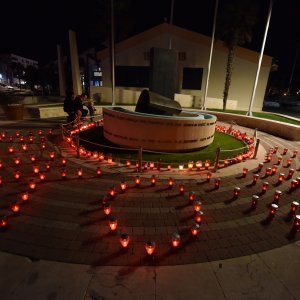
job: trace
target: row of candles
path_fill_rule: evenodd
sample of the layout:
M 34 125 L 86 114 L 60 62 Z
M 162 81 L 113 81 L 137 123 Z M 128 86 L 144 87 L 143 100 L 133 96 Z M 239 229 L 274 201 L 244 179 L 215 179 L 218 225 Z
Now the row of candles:
M 201 201 L 195 201 L 194 206 L 196 213 L 196 221 L 201 222 L 203 213 L 201 210 Z M 155 247 L 155 242 L 150 241 L 145 244 L 147 253 L 151 255 L 154 251 Z M 120 240 L 123 247 L 127 247 L 129 240 L 129 235 L 125 233 L 121 235 Z M 172 243 L 175 248 L 180 244 L 180 237 L 178 233 L 174 233 L 172 237 Z M 272 203 L 270 210 L 270 216 L 275 215 L 278 208 L 277 203 Z M 200 227 L 197 222 L 191 229 L 192 235 L 197 235 L 199 231 Z M 110 220 L 110 226 L 112 230 L 116 230 L 117 219 L 112 217 Z M 299 217 L 298 214 L 295 218 L 293 226 L 298 230 L 300 225 Z M 20 209 L 17 204 L 11 206 L 13 213 L 19 213 Z M 295 212 L 299 205 L 297 202 L 293 202 L 291 207 L 291 211 Z M 22 200 L 26 202 L 29 198 L 28 192 L 24 192 L 22 195 Z M 0 221 L 1 227 L 6 226 L 7 223 L 5 215 Z M 168 187 L 172 188 L 174 184 L 173 178 L 168 178 Z M 35 184 L 33 180 L 30 180 L 29 185 L 30 190 L 35 190 Z M 234 198 L 238 197 L 240 190 L 237 186 L 234 190 Z M 275 199 L 279 200 L 281 194 L 280 190 L 275 192 L 274 201 Z M 215 188 L 219 188 L 220 184 L 220 178 L 215 179 Z M 126 187 L 126 183 L 122 182 L 120 185 L 121 191 L 125 191 Z M 155 185 L 156 177 L 153 175 L 151 178 L 151 185 Z M 78 177 L 82 178 L 82 169 L 78 168 Z M 253 198 L 253 203 L 257 204 L 258 196 L 254 195 Z M 139 186 L 141 181 L 138 176 L 136 179 L 136 185 Z M 180 194 L 184 193 L 184 187 L 182 184 L 180 187 Z M 268 184 L 265 182 L 263 186 L 263 191 L 266 191 Z M 207 180 L 209 181 L 211 177 L 211 173 L 209 171 L 207 174 Z M 189 198 L 190 200 L 194 198 L 194 193 L 190 192 Z M 65 178 L 66 175 L 65 170 L 62 170 L 62 178 Z M 101 176 L 101 171 L 98 167 L 97 172 L 97 176 Z M 50 159 L 54 159 L 54 154 L 50 152 Z M 34 167 L 34 173 L 37 174 L 40 172 Z M 256 182 L 258 178 L 257 175 L 259 174 L 255 174 L 254 181 Z M 248 174 L 244 167 L 243 174 L 244 175 Z M 293 176 L 293 172 L 290 169 L 289 176 Z M 15 159 L 16 166 L 18 164 L 19 159 Z M 62 159 L 62 165 L 65 165 L 66 161 Z M 297 177 L 296 184 L 299 185 L 299 180 Z M 111 197 L 115 192 L 110 191 Z M 294 152 L 295 157 L 297 153 Z M 40 177 L 41 181 L 43 179 Z
M 201 210 L 202 204 L 200 200 L 196 200 L 196 196 L 195 192 L 190 191 L 188 197 L 189 201 L 193 203 L 194 207 L 195 215 L 195 222 L 190 229 L 193 236 L 197 236 L 200 230 L 200 225 L 202 221 L 203 216 L 203 212 Z M 300 215 L 295 215 L 297 210 L 299 206 L 298 202 L 294 201 L 291 205 L 290 213 L 295 216 L 293 224 L 293 230 L 298 231 L 300 227 Z M 270 205 L 269 214 L 269 218 L 273 218 L 278 210 L 278 202 L 280 198 L 282 191 L 276 191 L 274 197 L 274 202 Z M 123 233 L 120 237 L 120 242 L 123 248 L 127 248 L 129 243 L 130 238 L 127 233 Z M 154 253 L 155 247 L 155 241 L 149 241 L 145 243 L 145 248 L 148 254 L 151 255 Z M 177 232 L 172 235 L 172 247 L 177 248 L 180 244 L 180 236 Z M 111 213 L 111 207 L 110 203 L 105 200 L 103 202 L 103 209 L 105 214 L 109 216 Z M 115 231 L 117 227 L 117 219 L 111 216 L 109 220 L 110 231 Z M 13 203 L 11 207 L 13 214 L 19 214 L 20 210 L 18 203 Z M 3 228 L 7 226 L 7 220 L 6 216 L 2 216 L 0 220 L 0 227 Z M 256 207 L 260 196 L 253 195 L 252 200 L 252 207 Z M 28 192 L 22 192 L 21 197 L 23 202 L 28 202 L 29 198 Z M 120 184 L 121 193 L 125 191 L 127 186 L 125 181 L 123 179 Z M 109 190 L 109 197 L 113 198 L 117 194 L 114 187 Z M 34 192 L 36 185 L 32 179 L 29 184 L 29 189 Z M 139 187 L 141 183 L 141 179 L 138 175 L 135 180 L 136 187 Z M 168 178 L 168 187 L 172 188 L 174 184 L 173 178 Z M 234 190 L 234 197 L 239 197 L 240 188 L 236 187 Z M 152 175 L 151 180 L 151 185 L 154 186 L 156 182 L 156 177 Z M 180 194 L 184 194 L 184 186 L 182 183 L 180 186 Z M 219 187 L 220 183 L 219 177 L 216 181 L 217 187 Z
M 220 160 L 218 168 L 222 167 L 221 162 L 223 162 L 223 166 L 226 167 L 233 163 L 241 162 L 246 159 L 251 158 L 254 152 L 254 140 L 250 138 L 245 134 L 241 134 L 241 133 L 237 131 L 233 131 L 232 135 L 245 141 L 251 141 L 247 143 L 248 147 L 248 151 L 246 153 L 237 155 L 238 156 L 228 159 Z M 77 149 L 77 146 L 73 140 L 73 136 L 83 131 L 91 129 L 97 125 L 96 121 L 91 123 L 81 125 L 77 128 L 70 131 L 70 136 L 65 138 L 70 144 L 73 149 Z M 200 160 L 196 162 L 189 161 L 186 165 L 188 170 L 192 171 L 195 168 L 198 172 L 202 169 L 208 170 L 211 166 L 210 160 L 206 160 L 204 163 Z M 99 153 L 96 151 L 92 152 L 87 150 L 81 145 L 79 149 L 79 155 L 89 157 L 100 160 L 101 162 L 105 160 L 105 157 L 103 153 Z M 148 169 L 152 170 L 156 167 L 154 162 L 145 162 L 144 166 L 144 170 Z M 107 157 L 107 163 L 113 163 L 113 159 L 111 153 Z M 185 167 L 184 166 L 185 164 L 178 164 L 178 170 L 182 171 Z M 132 163 L 127 159 L 124 164 L 128 167 L 131 167 Z M 216 126 L 216 131 L 224 132 L 222 126 Z M 161 162 L 157 162 L 156 170 L 160 170 L 162 164 Z M 173 164 L 167 164 L 167 169 L 171 170 Z M 137 170 L 139 168 L 138 161 L 135 166 Z
M 4 132 L 3 131 L 0 135 L 0 141 L 4 141 L 8 139 L 10 142 L 14 142 L 16 137 L 20 142 L 24 142 L 25 140 L 25 139 L 24 135 L 21 135 L 20 131 L 15 131 L 17 132 L 13 135 L 8 135 Z M 41 138 L 45 133 L 42 129 L 38 129 L 37 133 Z M 34 133 L 31 129 L 28 133 L 28 138 L 33 137 L 34 137 Z M 53 131 L 50 127 L 47 132 L 48 135 L 52 135 L 53 133 Z
M 193 204 L 195 217 L 195 222 L 190 228 L 190 232 L 193 237 L 195 237 L 199 234 L 200 230 L 200 225 L 202 222 L 204 214 L 202 210 L 202 205 L 201 201 L 196 199 L 196 192 L 190 191 L 188 197 L 189 202 Z M 112 206 L 110 202 L 116 195 L 116 190 L 114 186 L 109 189 L 108 196 L 103 197 L 102 205 L 104 214 L 109 218 L 109 227 L 111 232 L 115 232 L 117 228 L 118 222 L 116 217 L 111 215 L 112 211 Z M 145 243 L 145 249 L 147 254 L 151 256 L 154 252 L 156 247 L 156 242 L 151 240 Z M 130 237 L 128 233 L 124 233 L 120 235 L 120 243 L 123 248 L 127 249 L 130 241 Z M 178 248 L 181 243 L 181 237 L 179 233 L 176 232 L 172 234 L 172 238 L 171 240 L 173 248 Z M 126 190 L 127 186 L 126 182 L 123 179 L 120 184 L 120 191 L 123 192 Z M 170 177 L 167 182 L 168 188 L 172 189 L 174 185 L 174 180 Z M 141 178 L 138 176 L 136 176 L 135 181 L 135 185 L 138 189 L 141 184 Z M 156 177 L 157 176 L 153 175 L 150 180 L 151 187 L 156 185 Z M 179 191 L 180 195 L 184 195 L 184 184 L 180 184 Z

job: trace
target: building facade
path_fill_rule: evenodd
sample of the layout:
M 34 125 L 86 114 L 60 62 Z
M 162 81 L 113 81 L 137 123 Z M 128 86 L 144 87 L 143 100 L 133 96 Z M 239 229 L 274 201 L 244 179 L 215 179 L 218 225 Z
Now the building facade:
M 172 49 L 176 50 L 178 57 L 177 61 L 176 92 L 175 98 L 184 106 L 200 107 L 203 100 L 207 74 L 211 38 L 167 23 L 163 23 L 146 31 L 125 40 L 115 45 L 115 70 L 116 86 L 115 95 L 117 103 L 128 103 L 135 104 L 138 99 L 141 90 L 148 87 L 150 59 L 150 48 L 155 47 L 168 49 L 171 44 Z M 227 105 L 227 109 L 235 109 L 248 110 L 254 83 L 259 57 L 259 53 L 238 46 L 236 53 L 232 78 Z M 222 108 L 223 103 L 222 99 L 225 80 L 227 57 L 227 48 L 218 40 L 214 46 L 206 108 Z M 91 95 L 101 97 L 101 101 L 111 103 L 111 68 L 109 50 L 105 49 L 97 53 L 96 58 L 101 61 L 103 87 L 91 87 Z M 258 112 L 262 109 L 265 92 L 272 61 L 271 57 L 264 55 L 255 97 L 254 101 L 253 110 Z
M 25 83 L 22 78 L 23 73 L 24 73 L 26 68 L 30 66 L 35 68 L 38 69 L 38 61 L 34 60 L 10 53 L 11 54 L 1 54 L 0 57 L 0 82 L 11 85 L 14 85 L 25 84 Z

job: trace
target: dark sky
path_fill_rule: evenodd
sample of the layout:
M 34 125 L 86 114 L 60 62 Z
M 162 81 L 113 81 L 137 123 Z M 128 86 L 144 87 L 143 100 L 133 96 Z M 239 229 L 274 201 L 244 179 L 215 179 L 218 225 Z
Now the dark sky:
M 17 0 L 13 1 L 5 0 L 1 5 L 1 35 L 0 52 L 9 52 L 37 60 L 42 64 L 56 58 L 56 47 L 58 43 L 67 46 L 68 40 L 68 29 L 74 29 L 78 34 L 78 46 L 82 49 L 96 43 L 94 31 L 98 27 L 98 33 L 105 32 L 108 26 L 104 20 L 107 15 L 107 6 L 100 3 L 109 1 L 93 0 L 76 1 L 64 0 Z M 279 85 L 288 85 L 298 43 L 300 39 L 300 0 L 274 0 L 273 11 L 266 45 L 265 53 L 278 60 L 279 66 L 277 80 Z M 123 18 L 128 26 L 123 27 L 131 34 L 140 32 L 163 22 L 165 18 L 169 18 L 170 12 L 171 0 L 119 0 L 119 3 L 129 3 L 129 8 L 125 11 L 121 9 L 122 13 L 116 12 L 116 19 Z M 214 0 L 174 0 L 174 24 L 192 30 L 209 35 L 211 34 L 214 8 Z M 245 46 L 253 50 L 260 51 L 268 9 L 269 0 L 260 0 L 261 6 L 258 23 L 255 27 L 253 33 L 253 40 L 251 44 Z M 293 85 L 300 87 L 300 62 L 297 62 Z M 228 0 L 219 0 L 221 3 Z

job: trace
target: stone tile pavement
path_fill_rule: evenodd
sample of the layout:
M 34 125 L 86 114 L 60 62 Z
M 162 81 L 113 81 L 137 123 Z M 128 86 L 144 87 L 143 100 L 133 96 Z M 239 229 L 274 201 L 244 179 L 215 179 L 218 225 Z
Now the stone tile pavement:
M 47 128 L 58 128 L 55 120 L 27 120 L 17 123 L 0 122 L 1 129 L 7 136 L 0 144 L 0 158 L 3 164 L 0 174 L 3 180 L 1 189 L 0 214 L 7 214 L 8 228 L 0 233 L 0 268 L 6 276 L 0 283 L 0 291 L 4 299 L 41 299 L 181 299 L 197 295 L 204 299 L 258 299 L 273 298 L 300 299 L 296 276 L 300 268 L 298 234 L 291 235 L 292 218 L 287 218 L 292 201 L 299 201 L 299 188 L 290 190 L 291 180 L 299 176 L 299 158 L 292 159 L 291 168 L 285 166 L 294 149 L 299 149 L 299 143 L 287 141 L 260 132 L 261 143 L 258 158 L 220 170 L 215 174 L 210 182 L 206 182 L 205 172 L 191 176 L 190 172 L 170 171 L 176 182 L 172 189 L 167 188 L 168 171 L 158 175 L 157 184 L 151 188 L 149 180 L 151 173 L 141 174 L 141 187 L 136 188 L 134 183 L 135 173 L 122 166 L 116 168 L 90 160 L 77 160 L 63 142 L 54 142 L 53 137 L 46 136 L 46 149 L 41 151 L 39 128 L 43 129 L 45 135 Z M 194 223 L 194 209 L 188 198 L 188 191 L 195 191 L 197 198 L 201 200 L 204 215 L 197 238 L 191 237 L 190 228 Z M 117 233 L 110 232 L 107 218 L 103 213 L 102 200 L 108 193 L 113 184 L 118 194 L 110 201 L 112 212 L 118 219 Z M 33 172 L 30 154 L 36 154 L 36 163 L 43 171 L 47 162 L 51 164 L 51 172 L 45 172 L 47 178 L 43 183 Z M 269 206 L 277 189 L 282 191 L 278 212 L 272 221 L 268 220 Z M 266 168 L 273 165 L 286 146 L 290 151 L 283 158 L 283 164 L 278 165 L 278 173 L 264 178 Z M 34 143 L 28 145 L 28 151 L 22 151 L 22 142 L 15 136 L 18 129 L 27 141 L 29 129 L 33 131 Z M 21 199 L 21 192 L 28 190 L 28 179 L 34 179 L 37 185 L 35 192 L 29 192 L 29 203 L 25 204 Z M 181 234 L 181 247 L 175 251 L 171 246 L 171 238 L 173 231 Z M 146 240 L 154 240 L 157 246 L 153 257 L 148 257 L 145 251 Z M 125 232 L 130 235 L 129 249 L 125 251 L 120 247 L 119 236 Z M 261 177 L 256 185 L 250 185 L 259 162 L 264 162 Z M 279 153 L 274 155 L 271 162 L 265 162 L 265 155 L 269 148 L 279 145 Z M 295 169 L 294 175 L 285 179 L 281 185 L 277 185 L 279 172 L 287 173 L 290 168 Z M 67 179 L 61 179 L 61 156 L 67 156 Z M 13 215 L 10 209 L 11 203 L 16 200 L 20 203 L 21 210 L 18 216 Z M 251 210 L 251 200 L 253 194 L 261 195 L 256 210 Z M 120 182 L 124 177 L 129 187 L 124 193 L 120 193 Z M 240 197 L 232 199 L 234 186 L 241 187 Z M 214 189 L 214 177 L 221 177 L 220 189 Z M 21 172 L 21 179 L 17 182 L 12 176 L 17 169 Z M 95 177 L 95 170 L 99 165 L 103 172 L 101 178 Z M 241 175 L 243 166 L 249 168 L 249 174 L 243 179 Z M 178 194 L 181 181 L 186 186 L 184 195 Z M 262 194 L 262 185 L 264 181 L 270 182 L 267 191 Z M 21 166 L 16 166 L 13 159 L 17 156 L 21 158 Z M 83 178 L 79 180 L 77 173 L 79 166 L 83 171 Z M 8 154 L 7 147 L 13 145 L 15 153 Z M 48 154 L 55 151 L 55 157 L 52 161 Z M 12 143 L 8 140 L 11 134 L 15 137 Z

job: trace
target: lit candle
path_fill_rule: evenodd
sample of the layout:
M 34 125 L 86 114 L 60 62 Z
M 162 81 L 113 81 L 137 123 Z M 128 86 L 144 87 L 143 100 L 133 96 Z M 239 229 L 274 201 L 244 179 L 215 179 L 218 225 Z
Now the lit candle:
M 194 165 L 193 161 L 189 161 L 188 164 L 188 170 L 191 171 L 192 171 Z
M 15 169 L 14 174 L 13 176 L 16 181 L 18 181 L 19 180 L 21 176 L 20 171 L 16 170 Z
M 291 204 L 290 214 L 293 215 L 295 214 L 298 209 L 299 205 L 299 202 L 295 201 L 294 200 Z
M 169 178 L 168 181 L 168 187 L 170 190 L 173 186 L 174 184 L 174 182 L 173 178 Z
M 201 211 L 196 211 L 195 214 L 195 222 L 199 223 L 200 225 L 202 222 L 204 213 L 200 210 Z
M 55 155 L 55 153 L 54 152 L 50 152 L 49 155 L 49 157 L 52 161 L 54 159 Z
M 273 165 L 272 168 L 272 175 L 277 173 L 277 166 Z
M 202 161 L 197 161 L 196 163 L 196 167 L 198 171 L 201 170 L 202 166 Z
M 33 169 L 34 174 L 38 174 L 39 172 L 39 166 L 35 165 L 34 164 Z
M 20 210 L 20 204 L 19 206 L 18 201 L 17 203 L 16 201 L 11 204 L 11 209 L 14 215 L 15 215 L 19 214 Z
M 112 199 L 115 195 L 115 188 L 116 187 L 112 186 L 109 191 L 109 195 Z
M 266 177 L 271 175 L 272 170 L 273 169 L 269 167 L 267 168 L 266 169 L 265 175 Z
M 211 178 L 212 174 L 209 172 L 207 172 L 206 179 L 207 182 L 209 182 Z
M 205 162 L 205 169 L 208 170 L 210 166 L 210 163 L 207 159 Z
M 189 193 L 189 201 L 193 202 L 194 201 L 196 197 L 195 192 L 191 191 Z
M 283 182 L 285 174 L 284 173 L 280 173 L 278 177 L 278 183 L 281 184 Z
M 115 217 L 110 217 L 109 222 L 110 229 L 111 231 L 115 231 L 117 227 L 117 218 Z
M 105 215 L 110 215 L 111 211 L 111 207 L 110 203 L 107 202 L 103 204 L 103 210 Z
M 292 158 L 295 158 L 297 155 L 298 151 L 296 149 L 295 151 L 294 149 Z
M 150 170 L 153 170 L 154 168 L 154 162 L 150 162 L 149 166 Z
M 30 190 L 33 191 L 36 189 L 36 185 L 33 179 L 30 179 L 28 185 Z
M 258 168 L 257 172 L 258 171 L 259 173 L 262 169 L 264 164 L 263 163 L 259 163 Z
M 7 217 L 5 215 L 1 215 L 3 216 L 0 216 L 0 228 L 3 229 L 7 227 L 8 222 L 7 221 Z
M 274 195 L 273 202 L 273 203 L 277 204 L 282 194 L 283 193 L 279 190 L 276 190 Z
M 125 181 L 123 180 L 120 184 L 120 188 L 123 193 L 126 189 L 127 185 Z
M 253 176 L 253 180 L 252 184 L 256 184 L 258 180 L 259 176 L 259 174 L 254 174 Z
M 262 191 L 263 193 L 266 192 L 267 189 L 269 184 L 268 182 L 264 182 L 262 187 Z
M 30 159 L 33 164 L 36 160 L 35 154 L 30 154 Z
M 259 197 L 260 196 L 254 195 L 252 197 L 252 208 L 256 208 L 258 203 Z
M 248 172 L 248 169 L 247 168 L 243 168 L 243 177 L 247 177 L 246 176 Z
M 194 203 L 194 210 L 195 212 L 199 212 L 201 209 L 202 205 L 201 201 L 197 200 L 195 200 Z
M 296 189 L 296 188 L 298 184 L 297 180 L 295 179 L 291 181 L 291 188 L 292 190 Z
M 145 248 L 148 255 L 152 255 L 153 254 L 155 250 L 155 246 L 156 246 L 154 241 L 147 241 L 145 244 Z
M 77 173 L 79 179 L 80 177 L 80 180 L 83 176 L 83 172 L 82 168 L 78 168 Z
M 151 186 L 155 186 L 156 182 L 156 178 L 155 175 L 152 175 L 151 180 Z
M 120 240 L 121 246 L 125 249 L 128 247 L 130 239 L 128 234 L 127 233 L 123 233 L 122 235 L 121 233 Z
M 172 236 L 172 246 L 175 248 L 179 247 L 181 239 L 180 235 L 177 233 L 173 233 Z
M 20 157 L 15 157 L 14 160 L 15 165 L 17 166 L 21 164 L 21 160 Z
M 99 167 L 97 167 L 96 172 L 97 177 L 101 177 L 102 173 L 101 168 Z
M 273 203 L 270 205 L 269 214 L 269 218 L 273 218 L 275 215 L 278 209 L 278 205 Z
M 293 223 L 293 230 L 298 231 L 299 231 L 300 227 L 300 215 L 296 215 Z
M 22 192 L 21 194 L 21 198 L 23 202 L 27 202 L 29 200 L 29 196 L 28 192 L 24 191 L 26 192 Z
M 182 195 L 184 194 L 184 184 L 181 184 L 180 187 L 179 191 L 181 196 Z
M 235 187 L 234 190 L 233 196 L 235 199 L 239 197 L 240 192 L 240 188 L 239 187 Z
M 50 163 L 46 163 L 45 166 L 46 171 L 50 171 Z
M 291 178 L 293 175 L 295 171 L 294 169 L 289 169 L 288 177 Z
M 44 172 L 40 172 L 39 175 L 40 180 L 43 181 L 45 180 L 46 176 Z
M 11 154 L 15 151 L 14 150 L 13 146 L 8 146 L 8 153 Z
M 278 165 L 280 165 L 282 161 L 282 157 L 278 157 L 277 162 Z
M 67 176 L 66 171 L 66 170 L 67 169 L 63 168 L 61 170 L 61 177 L 62 179 L 66 179 L 66 174 Z
M 193 236 L 197 236 L 200 230 L 200 225 L 196 223 L 194 223 L 191 228 L 191 233 Z
M 136 176 L 135 181 L 136 188 L 137 187 L 139 187 L 141 182 L 141 180 L 139 176 Z
M 215 181 L 215 189 L 219 189 L 221 180 L 221 178 L 216 178 Z

